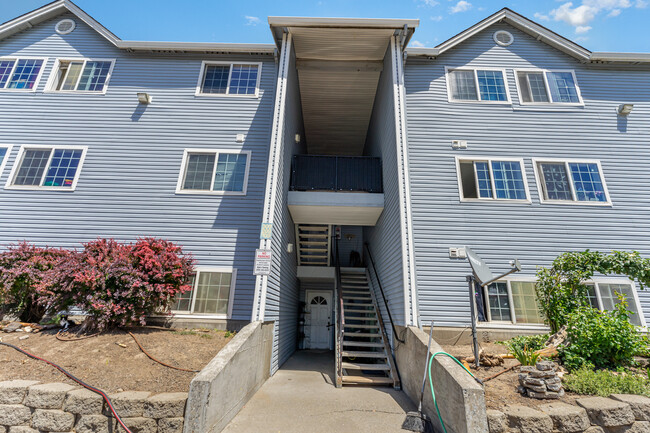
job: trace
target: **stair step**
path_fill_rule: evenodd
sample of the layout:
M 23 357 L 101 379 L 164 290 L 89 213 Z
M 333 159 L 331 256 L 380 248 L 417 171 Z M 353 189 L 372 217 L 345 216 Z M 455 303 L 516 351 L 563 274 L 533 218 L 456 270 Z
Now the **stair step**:
M 379 329 L 379 326 L 377 325 L 354 324 L 348 324 L 347 322 L 344 326 L 344 328 L 348 328 L 367 329 L 372 329 L 374 328 Z
M 301 253 L 322 252 L 326 252 L 329 250 L 326 248 L 302 248 L 300 249 Z
M 343 346 L 367 347 L 380 348 L 384 348 L 384 344 L 383 343 L 375 342 L 359 342 L 351 341 L 347 340 L 349 341 L 343 341 Z
M 357 300 L 370 301 L 373 299 L 369 296 L 371 295 L 366 296 L 350 295 L 348 296 L 344 294 L 343 297 L 344 301 L 351 300 Z
M 326 238 L 330 235 L 328 234 L 308 233 L 299 233 L 299 237 L 302 238 Z
M 344 297 L 347 295 L 353 296 L 356 295 L 369 295 L 369 292 L 365 291 L 344 291 L 342 292 Z
M 364 313 L 369 314 L 367 313 L 374 314 L 375 314 L 374 308 L 373 310 L 366 310 L 356 309 L 346 308 L 344 305 L 344 315 L 347 313 Z
M 382 352 L 368 351 L 343 351 L 341 356 L 347 357 L 370 358 L 374 358 L 387 359 L 386 355 Z
M 327 245 L 327 241 L 299 241 L 299 244 L 304 245 Z
M 376 364 L 360 363 L 342 362 L 342 369 L 359 370 L 372 370 L 389 371 L 391 367 L 387 364 Z
M 345 338 L 346 336 L 353 337 L 364 338 L 368 337 L 373 338 L 377 338 L 381 337 L 381 333 L 367 333 L 357 332 L 343 331 L 344 337 Z
M 346 302 L 344 301 L 343 305 L 346 306 L 365 307 L 373 307 L 373 306 L 372 302 L 368 303 L 364 303 L 358 302 L 354 303 Z
M 341 377 L 344 384 L 352 384 L 387 385 L 393 385 L 393 379 L 388 377 L 363 376 L 347 376 L 345 375 Z
M 375 317 L 367 317 L 357 316 L 343 315 L 347 323 L 348 320 L 365 321 L 377 321 L 377 318 Z

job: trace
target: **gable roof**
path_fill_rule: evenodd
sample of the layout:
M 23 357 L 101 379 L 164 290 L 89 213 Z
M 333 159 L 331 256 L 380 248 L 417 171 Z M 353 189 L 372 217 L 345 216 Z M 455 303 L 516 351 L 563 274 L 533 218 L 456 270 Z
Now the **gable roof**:
M 569 55 L 584 63 L 591 62 L 613 62 L 636 63 L 650 62 L 650 53 L 603 53 L 593 52 L 547 28 L 519 14 L 508 8 L 504 8 L 433 48 L 408 48 L 407 52 L 409 56 L 421 56 L 434 58 L 453 48 L 487 28 L 499 22 L 504 22 Z
M 170 51 L 179 52 L 192 51 L 216 53 L 250 53 L 273 54 L 275 50 L 275 44 L 212 43 L 176 42 L 128 41 L 122 40 L 76 5 L 71 0 L 56 0 L 48 4 L 4 23 L 0 25 L 0 41 L 12 35 L 30 28 L 40 23 L 55 17 L 65 12 L 72 13 L 117 48 L 132 51 Z

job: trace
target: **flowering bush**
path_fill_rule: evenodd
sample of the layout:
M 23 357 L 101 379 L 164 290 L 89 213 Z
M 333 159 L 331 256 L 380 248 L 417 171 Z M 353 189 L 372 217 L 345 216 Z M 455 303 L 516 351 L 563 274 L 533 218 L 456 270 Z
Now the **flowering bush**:
M 46 266 L 29 258 L 30 245 L 22 244 L 27 260 L 22 257 L 15 261 L 13 274 L 24 268 L 27 277 L 20 280 L 20 285 L 13 283 L 14 290 L 26 290 L 38 305 L 53 312 L 64 310 L 72 306 L 78 306 L 88 314 L 84 328 L 102 330 L 110 327 L 145 323 L 146 316 L 161 311 L 168 311 L 176 296 L 191 289 L 188 283 L 195 260 L 189 255 L 183 254 L 182 248 L 170 242 L 152 238 L 143 238 L 132 244 L 124 244 L 111 239 L 100 239 L 86 243 L 81 251 L 45 250 L 55 252 Z M 0 254 L 0 264 L 4 255 L 9 253 Z

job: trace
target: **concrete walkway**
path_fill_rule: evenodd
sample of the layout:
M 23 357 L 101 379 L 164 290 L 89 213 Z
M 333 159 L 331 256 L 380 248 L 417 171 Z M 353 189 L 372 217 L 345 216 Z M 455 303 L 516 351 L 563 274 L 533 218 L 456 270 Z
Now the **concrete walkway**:
M 224 430 L 225 433 L 361 433 L 369 432 L 378 433 L 388 432 L 404 433 L 401 427 L 406 412 L 417 409 L 406 395 L 389 387 L 345 387 L 338 390 L 333 384 L 334 357 L 332 352 L 314 351 L 297 351 L 276 374 L 267 381 Z

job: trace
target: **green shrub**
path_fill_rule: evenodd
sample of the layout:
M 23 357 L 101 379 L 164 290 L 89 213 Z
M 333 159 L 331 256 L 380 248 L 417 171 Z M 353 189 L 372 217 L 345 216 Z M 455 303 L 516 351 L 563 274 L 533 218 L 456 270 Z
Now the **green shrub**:
M 560 356 L 565 366 L 570 370 L 575 370 L 582 367 L 591 366 L 598 368 L 617 368 L 632 363 L 634 355 L 646 350 L 644 338 L 628 320 L 629 314 L 624 296 L 619 295 L 619 302 L 616 306 L 615 310 L 602 312 L 590 307 L 581 307 L 576 311 L 568 316 L 567 331 L 567 340 L 568 346 L 560 348 Z
M 510 353 L 515 354 L 514 351 L 521 351 L 525 349 L 528 349 L 532 351 L 536 351 L 541 349 L 545 347 L 545 342 L 548 340 L 549 336 L 548 334 L 541 334 L 537 335 L 526 335 L 518 336 L 506 341 L 500 342 L 498 343 L 505 345 L 508 349 Z
M 594 370 L 587 367 L 583 367 L 565 376 L 563 385 L 566 390 L 580 394 L 601 396 L 606 397 L 614 393 L 644 395 L 650 397 L 650 380 L 646 377 L 628 372 L 615 372 L 604 370 Z

